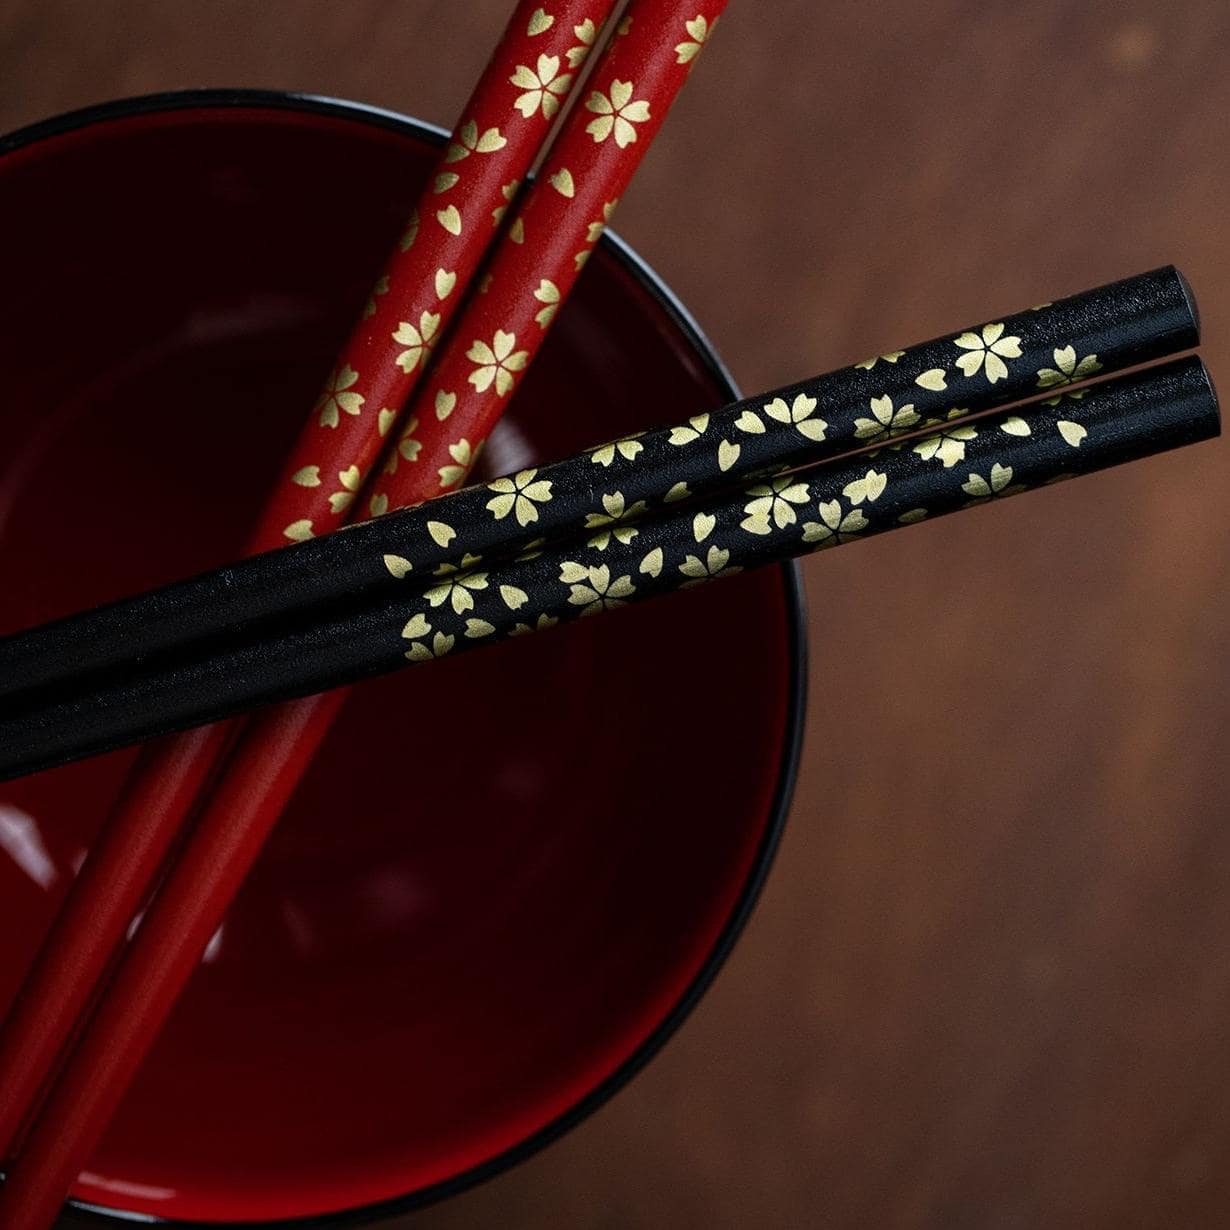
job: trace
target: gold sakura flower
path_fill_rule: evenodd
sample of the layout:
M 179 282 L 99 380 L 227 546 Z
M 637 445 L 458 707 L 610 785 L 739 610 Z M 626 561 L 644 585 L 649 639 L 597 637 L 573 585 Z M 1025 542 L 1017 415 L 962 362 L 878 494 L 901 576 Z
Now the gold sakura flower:
M 491 127 L 479 134 L 476 122 L 471 119 L 461 126 L 456 135 L 457 139 L 449 144 L 444 161 L 449 164 L 461 160 L 473 153 L 491 153 L 503 148 L 507 143 L 506 139 L 499 131 L 498 127 Z
M 871 370 L 878 361 L 884 361 L 891 364 L 895 364 L 906 352 L 903 350 L 895 350 L 868 359 L 855 364 L 855 368 L 865 370 Z
M 781 396 L 774 399 L 762 407 L 768 417 L 784 424 L 794 425 L 803 436 L 813 441 L 823 441 L 828 424 L 822 419 L 812 417 L 818 404 L 815 398 L 799 393 L 794 397 L 789 407 Z
M 1076 348 L 1069 346 L 1054 349 L 1053 356 L 1056 368 L 1043 368 L 1038 371 L 1037 388 L 1042 389 L 1057 388 L 1073 384 L 1088 378 L 1103 369 L 1095 354 L 1090 354 L 1077 361 Z M 1084 396 L 1085 390 L 1076 390 L 1066 394 L 1077 401 Z M 1050 406 L 1058 405 L 1063 394 L 1052 399 L 1047 399 L 1043 404 Z
M 542 116 L 549 119 L 558 112 L 561 98 L 565 97 L 572 83 L 572 73 L 559 73 L 560 63 L 558 56 L 538 55 L 536 72 L 525 65 L 518 65 L 509 82 L 523 91 L 513 104 L 527 118 L 532 118 L 541 107 Z
M 405 657 L 412 661 L 428 661 L 445 655 L 452 649 L 455 637 L 436 631 L 432 637 L 432 627 L 422 612 L 417 612 L 405 623 L 401 636 L 414 642 L 405 653 Z M 433 638 L 428 642 L 427 637 Z
M 957 357 L 955 363 L 967 377 L 972 377 L 983 368 L 988 381 L 993 384 L 1007 376 L 1008 370 L 1003 358 L 1017 358 L 1021 357 L 1020 338 L 1016 336 L 1003 336 L 1005 326 L 1001 323 L 990 323 L 982 327 L 981 334 L 966 332 L 956 338 L 954 344 L 967 352 Z
M 569 49 L 566 53 L 570 68 L 576 69 L 584 62 L 591 50 L 595 40 L 597 31 L 593 19 L 586 18 L 583 22 L 573 27 L 574 33 L 580 44 Z
M 474 607 L 472 593 L 484 590 L 488 587 L 487 573 L 466 571 L 467 560 L 463 559 L 459 565 L 445 564 L 436 570 L 436 575 L 443 576 L 444 580 L 426 590 L 424 595 L 433 608 L 441 607 L 447 600 L 455 613 L 460 615 Z
M 313 410 L 319 411 L 319 425 L 336 429 L 340 421 L 339 411 L 354 416 L 359 415 L 365 398 L 356 391 L 349 391 L 359 378 L 358 373 L 347 364 L 331 372 Z
M 779 530 L 796 522 L 797 518 L 793 505 L 806 503 L 809 498 L 807 483 L 794 482 L 788 477 L 772 478 L 769 483 L 754 486 L 747 489 L 745 494 L 754 497 L 744 508 L 745 518 L 740 524 L 745 531 L 757 534 L 769 534 L 773 525 Z
M 535 320 L 541 328 L 546 329 L 554 317 L 561 299 L 561 294 L 555 283 L 543 277 L 534 293 L 534 298 L 547 306 L 535 314 Z
M 421 314 L 418 328 L 409 322 L 400 322 L 397 331 L 392 334 L 393 339 L 408 348 L 396 357 L 395 362 L 405 373 L 411 373 L 426 356 L 430 354 L 440 322 L 440 315 L 424 311 Z
M 689 554 L 678 567 L 680 572 L 689 579 L 683 583 L 682 588 L 687 588 L 724 575 L 733 575 L 743 570 L 740 566 L 728 566 L 730 551 L 711 544 L 704 560 Z
M 637 528 L 621 523 L 638 517 L 646 510 L 645 501 L 638 501 L 629 506 L 625 506 L 625 498 L 622 492 L 617 491 L 601 496 L 605 513 L 590 513 L 586 515 L 585 528 L 600 530 L 587 540 L 587 546 L 604 551 L 613 537 L 620 544 L 627 545 L 638 532 Z
M 469 374 L 468 380 L 479 393 L 484 392 L 494 384 L 498 396 L 505 396 L 512 388 L 515 381 L 514 373 L 524 369 L 528 361 L 528 350 L 515 351 L 516 335 L 497 329 L 490 345 L 480 339 L 475 339 L 465 356 L 475 364 L 475 370 Z
M 423 445 L 415 436 L 419 423 L 417 416 L 411 416 L 407 422 L 395 448 L 391 453 L 384 469 L 384 473 L 393 475 L 397 471 L 400 459 L 412 462 L 416 461 Z
M 346 470 L 338 472 L 337 476 L 342 489 L 330 495 L 329 501 L 330 508 L 334 515 L 338 515 L 351 505 L 360 486 L 361 474 L 357 465 L 352 464 Z
M 414 640 L 404 656 L 411 661 L 416 662 L 428 661 L 446 655 L 453 647 L 456 639 L 437 630 L 430 642 Z M 421 613 L 415 615 L 405 626 L 401 635 L 408 639 L 419 637 L 425 638 L 431 635 L 431 628 Z
M 680 64 L 689 63 L 699 54 L 711 31 L 706 18 L 699 14 L 694 18 L 684 23 L 685 29 L 691 40 L 675 45 L 677 56 L 676 62 Z
M 525 469 L 510 477 L 502 477 L 488 484 L 488 489 L 496 494 L 487 502 L 486 507 L 498 521 L 512 513 L 520 526 L 525 527 L 538 520 L 539 513 L 536 504 L 550 502 L 552 481 L 537 479 L 537 469 Z
M 819 550 L 849 541 L 867 527 L 868 521 L 859 508 L 852 509 L 843 516 L 839 500 L 818 503 L 820 522 L 806 522 L 803 527 L 803 542 L 809 544 L 819 543 Z
M 446 488 L 459 482 L 465 477 L 474 461 L 474 455 L 471 444 L 465 437 L 450 446 L 448 450 L 455 464 L 441 466 L 438 471 L 440 488 Z
M 949 468 L 965 458 L 965 443 L 978 437 L 973 424 L 946 426 L 936 433 L 926 437 L 914 445 L 912 451 L 926 461 L 939 458 L 944 468 Z M 967 413 L 964 409 L 957 408 L 950 410 L 947 417 L 951 420 L 960 418 Z
M 626 460 L 631 460 L 642 451 L 643 447 L 637 436 L 629 436 L 606 445 L 589 450 L 592 462 L 609 468 L 617 455 Z
M 586 616 L 625 605 L 625 600 L 635 592 L 635 585 L 627 574 L 612 580 L 608 566 L 587 567 L 572 561 L 566 561 L 561 565 L 560 581 L 570 585 L 569 604 L 583 607 L 582 616 Z
M 586 126 L 586 131 L 592 135 L 595 143 L 600 143 L 613 134 L 617 145 L 622 149 L 638 139 L 634 123 L 642 123 L 650 119 L 649 102 L 643 99 L 633 100 L 634 82 L 612 79 L 609 95 L 595 89 L 585 104 L 586 108 L 598 116 Z
M 1024 490 L 1024 484 L 1010 485 L 1013 475 L 1012 467 L 1003 465 L 997 462 L 991 468 L 989 481 L 976 473 L 970 473 L 968 481 L 962 485 L 962 490 L 972 497 L 966 506 L 980 503 L 996 497 L 1014 494 Z
M 920 417 L 912 403 L 895 409 L 889 394 L 876 398 L 870 398 L 869 405 L 874 418 L 859 418 L 855 420 L 856 438 L 870 440 L 895 436 L 909 430 L 920 422 Z
M 700 438 L 708 428 L 710 417 L 709 413 L 697 414 L 689 419 L 687 424 L 671 429 L 668 443 L 675 446 L 683 446 L 693 442 Z

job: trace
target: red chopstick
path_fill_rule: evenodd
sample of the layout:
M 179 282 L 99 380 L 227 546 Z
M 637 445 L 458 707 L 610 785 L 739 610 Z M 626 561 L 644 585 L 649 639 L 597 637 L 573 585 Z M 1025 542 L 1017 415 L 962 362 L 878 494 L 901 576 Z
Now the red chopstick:
M 372 510 L 415 502 L 460 482 L 551 322 L 553 311 L 565 297 L 726 0 L 679 5 L 667 0 L 635 0 L 593 82 L 594 90 L 566 124 L 539 184 L 515 217 L 492 265 L 490 286 L 466 311 L 426 387 L 412 406 L 390 463 L 394 470 L 377 484 Z M 344 697 L 337 692 L 276 708 L 249 724 L 229 766 L 166 880 L 36 1121 L 0 1198 L 0 1223 L 20 1228 L 47 1225 L 103 1128 Z M 517 68 L 518 111 L 542 110 L 548 75 L 538 63 L 533 83 Z M 394 337 L 410 352 L 405 364 L 420 368 L 425 358 L 424 329 L 399 325 Z M 340 413 L 350 413 L 340 398 L 359 383 L 338 380 L 331 391 Z M 429 414 L 448 431 L 423 430 Z
M 553 98 L 569 88 L 614 0 L 554 0 L 548 24 L 543 3 L 521 0 L 464 110 L 457 127 L 373 293 L 369 310 L 356 324 L 265 509 L 248 549 L 252 554 L 341 525 L 423 370 L 430 346 L 462 303 L 466 288 L 497 231 L 490 220 L 539 155 L 554 121 L 551 104 L 529 113 L 513 106 L 520 92 L 512 82 L 525 63 L 567 65 L 552 75 Z M 0 1035 L 0 1157 L 10 1154 L 21 1126 L 148 889 L 170 845 L 239 723 L 220 724 L 151 746 L 134 769 L 34 963 Z M 393 336 L 411 327 L 400 322 L 413 321 L 426 345 L 417 353 Z

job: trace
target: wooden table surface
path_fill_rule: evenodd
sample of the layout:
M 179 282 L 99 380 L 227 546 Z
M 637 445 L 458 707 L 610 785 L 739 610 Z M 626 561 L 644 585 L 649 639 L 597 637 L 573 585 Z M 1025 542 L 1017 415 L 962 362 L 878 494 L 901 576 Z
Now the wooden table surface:
M 1230 1225 L 1230 830 L 1223 732 L 1230 722 L 1230 449 L 1214 443 L 810 561 L 811 693 L 802 779 L 778 863 L 745 938 L 702 1006 L 648 1070 L 585 1125 L 519 1169 L 406 1222 L 421 1227 L 1190 1227 Z M 1170 260 L 1187 270 L 1203 302 L 1207 362 L 1230 383 L 1230 73 L 1230 8 L 1223 0 L 1141 1 L 746 0 L 735 4 L 619 213 L 618 227 L 683 295 L 747 389 L 769 386 Z M 357 98 L 449 123 L 503 21 L 506 0 L 0 0 L 0 130 L 108 97 L 196 85 L 278 86 Z

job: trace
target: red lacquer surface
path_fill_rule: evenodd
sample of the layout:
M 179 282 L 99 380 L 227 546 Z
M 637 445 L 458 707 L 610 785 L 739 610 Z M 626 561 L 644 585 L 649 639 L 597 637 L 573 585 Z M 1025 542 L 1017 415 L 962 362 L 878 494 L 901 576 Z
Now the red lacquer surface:
M 390 1198 L 455 1176 L 513 1146 L 570 1108 L 633 1054 L 699 972 L 738 898 L 764 836 L 784 742 L 789 671 L 784 582 L 773 572 L 356 688 L 76 1191 L 90 1202 L 174 1217 L 229 1220 L 317 1213 Z M 422 140 L 356 120 L 248 108 L 134 117 L 55 138 L 0 159 L 0 228 L 12 293 L 0 306 L 0 353 L 8 376 L 0 457 L 0 629 L 6 631 L 219 562 L 236 551 L 432 159 Z M 716 383 L 650 295 L 604 251 L 596 256 L 484 460 L 493 473 L 715 404 Z M 0 787 L 0 1002 L 7 1002 L 130 758 L 123 753 Z M 351 166 L 364 194 L 321 194 L 324 168 Z

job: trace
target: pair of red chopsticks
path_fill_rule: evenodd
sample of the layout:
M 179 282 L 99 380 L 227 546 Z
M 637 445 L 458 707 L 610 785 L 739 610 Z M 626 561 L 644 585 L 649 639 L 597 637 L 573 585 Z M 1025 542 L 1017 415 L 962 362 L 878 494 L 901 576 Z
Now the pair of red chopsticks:
M 248 547 L 255 553 L 429 498 L 459 486 L 538 348 L 727 0 L 631 0 L 621 21 L 610 22 L 616 0 L 521 0 L 312 412 Z M 104 826 L 0 1033 L 0 1150 L 8 1160 L 0 1204 L 0 1225 L 18 1230 L 49 1225 L 345 697 L 340 690 L 161 742 L 143 754 Z M 556 118 L 601 37 L 609 34 L 608 47 L 586 84 L 586 95 L 565 118 L 531 190 L 521 193 L 522 182 L 542 153 Z M 125 946 L 125 933 L 161 875 L 138 929 Z M 193 827 L 168 867 L 167 853 L 190 819 Z M 474 279 L 486 257 L 481 287 Z

